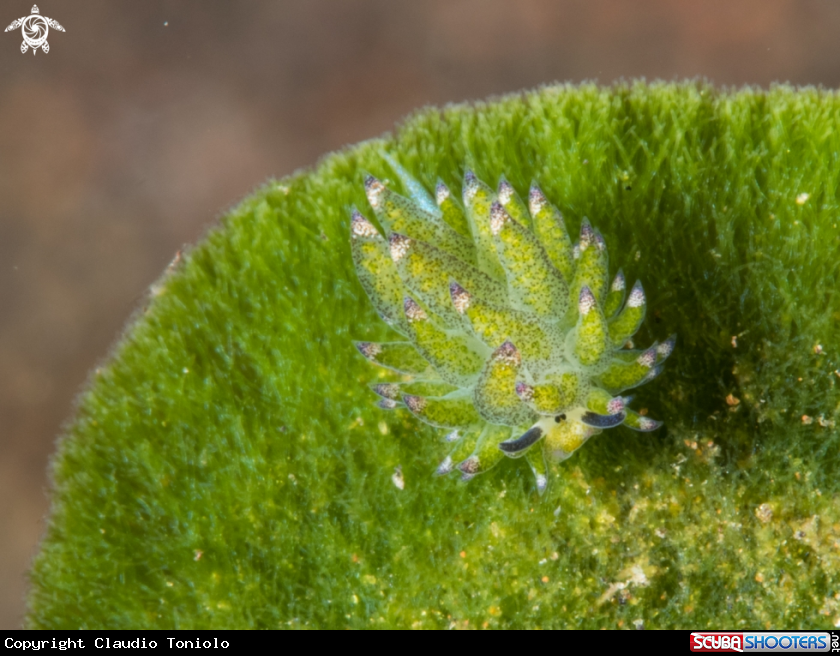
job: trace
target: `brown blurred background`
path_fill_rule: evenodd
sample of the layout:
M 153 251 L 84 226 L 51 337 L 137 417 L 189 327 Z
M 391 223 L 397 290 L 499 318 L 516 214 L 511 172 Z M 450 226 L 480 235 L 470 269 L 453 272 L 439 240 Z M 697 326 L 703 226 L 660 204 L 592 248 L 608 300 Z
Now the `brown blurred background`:
M 28 565 L 36 549 L 48 507 L 47 464 L 56 439 L 90 370 L 105 354 L 144 293 L 183 243 L 195 241 L 223 210 L 260 183 L 314 163 L 323 153 L 380 134 L 418 106 L 481 98 L 555 81 L 706 77 L 718 85 L 769 84 L 776 81 L 837 87 L 840 82 L 840 4 L 834 0 L 436 0 L 163 1 L 42 0 L 41 13 L 62 23 L 67 33 L 49 32 L 50 53 L 20 54 L 20 29 L 0 36 L 0 629 L 21 626 Z M 32 0 L 5 0 L 0 6 L 0 27 L 30 13 Z

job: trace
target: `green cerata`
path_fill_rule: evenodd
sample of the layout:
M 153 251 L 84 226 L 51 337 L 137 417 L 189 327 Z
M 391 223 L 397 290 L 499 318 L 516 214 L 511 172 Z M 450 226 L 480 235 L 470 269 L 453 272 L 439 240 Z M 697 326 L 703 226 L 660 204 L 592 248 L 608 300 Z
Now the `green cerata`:
M 642 432 L 658 429 L 662 423 L 629 408 L 632 398 L 622 394 L 657 377 L 675 345 L 675 335 L 640 351 L 631 341 L 645 317 L 646 298 L 640 281 L 628 291 L 621 269 L 610 282 L 607 248 L 601 233 L 584 217 L 577 241 L 573 243 L 562 215 L 535 183 L 529 188 L 527 204 L 503 176 L 496 192 L 467 169 L 463 175 L 462 204 L 442 181 L 431 194 L 391 157 L 387 157 L 410 196 L 402 196 L 371 175 L 364 182 L 372 218 L 353 207 L 350 220 L 351 248 L 359 280 L 382 319 L 405 339 L 382 343 L 358 342 L 357 349 L 371 362 L 394 372 L 394 381 L 371 385 L 384 410 L 406 409 L 423 422 L 442 429 L 451 449 L 435 470 L 439 476 L 458 470 L 465 481 L 494 467 L 506 457 L 525 457 L 536 479 L 536 488 L 541 495 L 548 485 L 548 462 L 566 460 L 593 435 L 621 424 Z

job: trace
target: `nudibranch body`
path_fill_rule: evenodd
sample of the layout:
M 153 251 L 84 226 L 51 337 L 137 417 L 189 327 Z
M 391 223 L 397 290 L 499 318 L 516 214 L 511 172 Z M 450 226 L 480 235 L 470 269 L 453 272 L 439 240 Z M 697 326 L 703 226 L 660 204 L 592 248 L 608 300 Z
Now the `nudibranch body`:
M 357 348 L 369 361 L 402 375 L 403 380 L 371 385 L 383 410 L 406 409 L 423 422 L 444 430 L 451 450 L 435 470 L 441 476 L 457 469 L 465 480 L 487 471 L 506 458 L 526 457 L 541 495 L 547 486 L 547 459 L 564 460 L 595 434 L 621 424 L 638 431 L 653 431 L 662 424 L 629 408 L 630 398 L 622 393 L 656 378 L 673 349 L 675 336 L 642 351 L 627 347 L 645 317 L 646 301 L 642 285 L 637 281 L 628 293 L 621 269 L 610 283 L 607 251 L 603 236 L 584 217 L 578 241 L 573 244 L 560 211 L 533 184 L 526 204 L 503 176 L 496 192 L 468 170 L 463 179 L 462 206 L 444 183 L 439 182 L 433 195 L 389 158 L 411 197 L 402 196 L 371 175 L 364 180 L 365 191 L 379 229 L 354 207 L 351 213 L 351 249 L 358 278 L 380 316 L 405 340 L 384 343 L 358 342 Z

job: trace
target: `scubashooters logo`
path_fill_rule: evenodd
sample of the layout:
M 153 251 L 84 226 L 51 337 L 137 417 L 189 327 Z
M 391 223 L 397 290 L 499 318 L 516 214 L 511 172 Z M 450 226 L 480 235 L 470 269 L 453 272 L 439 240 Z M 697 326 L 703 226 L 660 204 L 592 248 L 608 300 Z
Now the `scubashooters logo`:
M 691 633 L 691 651 L 720 651 L 743 652 L 743 634 L 737 633 Z
M 65 28 L 53 19 L 41 15 L 37 5 L 33 5 L 30 15 L 19 18 L 13 21 L 10 25 L 5 28 L 5 32 L 7 32 L 21 28 L 23 39 L 21 46 L 21 52 L 26 53 L 29 48 L 31 48 L 34 56 L 39 46 L 44 53 L 48 53 L 50 47 L 47 41 L 47 37 L 50 27 L 61 32 L 65 32 Z
M 833 637 L 827 632 L 692 632 L 690 638 L 690 648 L 692 652 L 782 652 L 786 653 L 797 652 L 825 652 L 832 651 Z

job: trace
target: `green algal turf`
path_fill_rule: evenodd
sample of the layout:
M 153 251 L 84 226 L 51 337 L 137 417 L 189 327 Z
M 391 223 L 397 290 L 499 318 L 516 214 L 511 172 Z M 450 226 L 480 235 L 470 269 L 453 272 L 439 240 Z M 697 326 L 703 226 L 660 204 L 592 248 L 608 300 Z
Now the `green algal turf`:
M 483 104 L 425 110 L 407 120 L 391 138 L 371 141 L 326 157 L 315 169 L 267 185 L 245 200 L 159 281 L 107 364 L 94 373 L 53 463 L 53 505 L 47 534 L 33 567 L 28 626 L 41 628 L 558 627 L 833 627 L 840 619 L 840 441 L 835 423 L 840 409 L 839 259 L 840 99 L 835 92 L 784 87 L 723 91 L 700 84 L 635 84 L 608 88 L 556 86 Z M 400 341 L 375 314 L 355 275 L 349 245 L 349 207 L 365 207 L 365 172 L 405 192 L 381 151 L 385 150 L 430 190 L 439 177 L 457 193 L 466 165 L 491 184 L 503 173 L 523 198 L 533 179 L 562 211 L 573 234 L 585 215 L 601 230 L 610 250 L 610 268 L 643 280 L 650 312 L 636 339 L 641 348 L 676 331 L 677 347 L 661 377 L 639 389 L 635 404 L 666 424 L 654 434 L 611 428 L 554 470 L 548 490 L 539 498 L 525 459 L 506 462 L 468 484 L 431 475 L 446 447 L 435 429 L 420 425 L 406 410 L 380 411 L 370 390 L 372 370 L 352 341 Z M 405 489 L 391 480 L 399 465 Z

